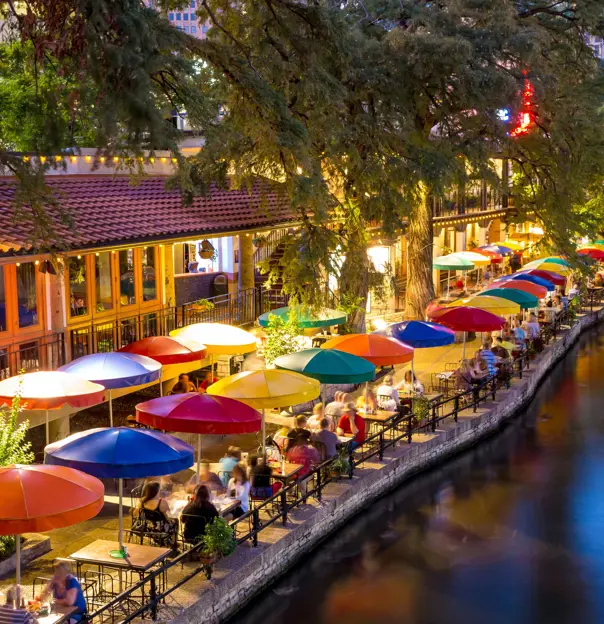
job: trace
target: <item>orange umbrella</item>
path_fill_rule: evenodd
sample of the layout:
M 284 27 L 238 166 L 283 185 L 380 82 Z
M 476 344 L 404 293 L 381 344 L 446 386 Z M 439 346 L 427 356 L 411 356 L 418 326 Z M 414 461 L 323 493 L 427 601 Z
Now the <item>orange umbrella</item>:
M 105 388 L 99 384 L 91 382 L 74 374 L 60 371 L 39 371 L 14 376 L 0 382 L 0 405 L 10 405 L 17 394 L 27 410 L 46 410 L 46 443 L 49 444 L 48 411 L 60 409 L 65 405 L 80 408 L 88 407 L 102 402 L 104 398 Z
M 20 534 L 27 532 L 43 532 L 72 525 L 90 519 L 98 514 L 104 503 L 104 487 L 101 481 L 76 469 L 52 465 L 12 465 L 0 468 L 0 492 L 2 492 L 2 504 L 0 508 L 0 535 L 16 535 L 16 566 L 17 587 L 20 583 Z
M 507 280 L 505 281 L 497 281 L 492 284 L 498 288 L 506 288 L 520 290 L 541 299 L 545 297 L 548 289 L 543 286 L 536 284 L 526 280 Z
M 364 358 L 376 366 L 390 366 L 410 362 L 413 358 L 413 348 L 393 338 L 375 334 L 349 334 L 332 338 L 323 344 L 321 348 L 335 349 Z

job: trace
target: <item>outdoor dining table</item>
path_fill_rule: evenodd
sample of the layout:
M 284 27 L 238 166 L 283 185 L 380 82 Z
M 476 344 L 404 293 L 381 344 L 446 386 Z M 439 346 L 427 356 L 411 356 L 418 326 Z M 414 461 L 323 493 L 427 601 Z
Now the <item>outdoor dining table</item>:
M 64 621 L 69 620 L 70 615 L 77 611 L 77 608 L 73 606 L 56 605 L 52 605 L 51 611 L 48 615 L 40 617 L 36 617 L 34 613 L 35 621 L 39 624 L 62 624 Z
M 304 467 L 302 464 L 291 463 L 286 461 L 283 466 L 280 461 L 269 460 L 268 464 L 272 471 L 271 476 L 276 479 L 285 483 L 299 473 Z
M 121 594 L 123 582 L 122 574 L 124 570 L 137 572 L 141 575 L 148 570 L 168 557 L 173 552 L 171 548 L 153 546 L 131 543 L 127 545 L 127 557 L 112 557 L 110 553 L 120 549 L 119 542 L 107 540 L 95 540 L 95 541 L 70 555 L 70 558 L 76 562 L 77 570 L 77 577 L 82 578 L 81 567 L 85 565 L 96 566 L 102 572 L 103 568 L 111 568 L 119 570 L 119 585 Z M 144 586 L 143 588 L 143 600 L 144 598 Z
M 184 493 L 175 493 L 166 499 L 169 506 L 168 518 L 176 519 L 180 519 L 184 509 L 190 501 L 191 496 Z M 225 517 L 240 505 L 240 500 L 226 496 L 212 496 L 211 502 L 215 507 L 221 517 Z

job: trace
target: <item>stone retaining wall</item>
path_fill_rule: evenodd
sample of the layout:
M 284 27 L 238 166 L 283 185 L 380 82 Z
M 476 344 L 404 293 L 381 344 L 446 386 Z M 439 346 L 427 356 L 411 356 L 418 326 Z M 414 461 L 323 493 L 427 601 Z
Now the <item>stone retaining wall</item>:
M 215 585 L 202 594 L 199 601 L 184 610 L 172 621 L 178 624 L 217 624 L 239 609 L 313 548 L 339 525 L 346 523 L 353 515 L 369 505 L 372 501 L 398 486 L 411 476 L 478 442 L 482 438 L 492 433 L 529 402 L 541 381 L 553 365 L 563 357 L 582 332 L 599 322 L 604 315 L 604 309 L 592 315 L 581 317 L 572 329 L 562 332 L 532 364 L 522 380 L 516 380 L 510 390 L 497 392 L 497 402 L 487 404 L 486 409 L 480 409 L 473 418 L 461 419 L 455 427 L 424 443 L 413 445 L 401 457 L 385 458 L 384 465 L 353 481 L 354 487 L 349 487 L 338 496 L 324 501 L 315 514 L 295 527 L 276 542 L 258 550 L 258 555 L 236 570 L 230 572 Z

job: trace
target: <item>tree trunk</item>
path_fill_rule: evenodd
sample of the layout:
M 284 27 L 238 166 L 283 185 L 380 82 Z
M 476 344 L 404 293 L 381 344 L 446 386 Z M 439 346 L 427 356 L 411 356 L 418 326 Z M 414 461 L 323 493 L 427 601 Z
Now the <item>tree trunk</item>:
M 340 298 L 346 302 L 355 304 L 354 312 L 349 313 L 347 325 L 352 333 L 363 333 L 367 330 L 365 321 L 368 290 L 369 259 L 367 253 L 367 239 L 365 231 L 360 228 L 356 228 L 349 233 L 348 244 L 345 251 L 346 257 L 341 269 L 340 278 Z
M 433 216 L 427 188 L 421 184 L 418 194 L 418 201 L 410 216 L 407 231 L 407 279 L 405 319 L 424 319 L 426 306 L 435 298 L 435 294 L 432 275 L 433 249 Z

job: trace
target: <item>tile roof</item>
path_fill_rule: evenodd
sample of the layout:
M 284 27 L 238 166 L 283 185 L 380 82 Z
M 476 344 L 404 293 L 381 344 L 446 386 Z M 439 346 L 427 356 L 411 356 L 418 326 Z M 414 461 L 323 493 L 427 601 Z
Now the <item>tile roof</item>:
M 212 188 L 208 195 L 195 197 L 191 205 L 184 206 L 179 191 L 165 189 L 165 177 L 146 177 L 137 185 L 132 185 L 128 176 L 63 176 L 49 177 L 47 183 L 55 192 L 62 209 L 72 216 L 73 229 L 61 224 L 60 211 L 49 205 L 48 212 L 55 230 L 63 242 L 62 247 L 73 250 L 191 236 L 199 237 L 252 229 L 260 229 L 296 221 L 297 217 L 285 197 L 272 190 L 266 181 L 258 180 L 251 189 L 227 190 Z M 0 244 L 5 248 L 30 248 L 33 222 L 26 218 L 14 219 L 13 200 L 16 186 L 14 179 L 0 179 Z

